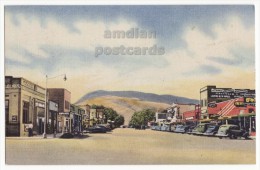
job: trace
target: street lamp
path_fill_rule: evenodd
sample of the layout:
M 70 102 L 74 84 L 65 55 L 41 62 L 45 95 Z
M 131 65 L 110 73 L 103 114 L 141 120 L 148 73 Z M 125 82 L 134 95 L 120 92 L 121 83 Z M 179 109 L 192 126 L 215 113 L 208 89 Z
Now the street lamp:
M 47 118 L 48 110 L 47 112 L 48 107 L 47 106 L 48 102 L 47 91 L 47 83 L 48 79 L 52 79 L 62 76 L 64 76 L 63 80 L 64 79 L 65 82 L 67 79 L 66 74 L 62 74 L 61 75 L 53 76 L 55 77 L 50 77 L 48 78 L 47 74 L 46 77 L 45 94 L 45 114 L 44 129 L 43 138 L 47 138 L 46 130 L 47 128 Z

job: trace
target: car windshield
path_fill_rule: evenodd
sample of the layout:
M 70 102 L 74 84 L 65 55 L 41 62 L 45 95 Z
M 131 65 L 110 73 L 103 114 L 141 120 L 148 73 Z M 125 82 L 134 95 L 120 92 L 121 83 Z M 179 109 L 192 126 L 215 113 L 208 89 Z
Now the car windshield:
M 222 126 L 221 125 L 220 130 L 226 130 L 231 128 L 232 129 L 237 128 L 237 126 L 230 126 L 226 125 L 228 126 Z
M 215 129 L 216 126 L 209 126 L 208 129 Z

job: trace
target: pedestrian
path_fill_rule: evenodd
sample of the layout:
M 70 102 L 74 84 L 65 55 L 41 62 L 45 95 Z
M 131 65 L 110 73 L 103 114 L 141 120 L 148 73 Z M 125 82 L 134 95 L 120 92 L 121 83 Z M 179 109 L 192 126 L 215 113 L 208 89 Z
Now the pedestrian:
M 28 129 L 28 135 L 29 137 L 33 136 L 33 124 L 29 124 Z

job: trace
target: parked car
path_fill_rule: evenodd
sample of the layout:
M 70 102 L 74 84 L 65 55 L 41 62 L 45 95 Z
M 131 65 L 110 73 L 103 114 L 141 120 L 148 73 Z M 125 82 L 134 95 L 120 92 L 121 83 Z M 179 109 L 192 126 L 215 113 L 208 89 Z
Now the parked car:
M 192 134 L 193 129 L 197 128 L 196 127 L 196 125 L 190 125 L 189 128 L 188 128 L 186 133 L 188 134 Z
M 156 127 L 155 125 L 155 130 L 160 131 L 161 131 L 161 126 L 157 125 Z
M 237 139 L 237 137 L 241 137 L 239 138 L 243 137 L 245 139 L 249 139 L 249 131 L 248 133 L 245 129 L 241 129 L 237 130 L 236 129 L 232 129 L 231 131 L 230 129 L 230 138 L 233 139 Z
M 238 128 L 240 127 L 236 125 L 232 125 L 232 124 L 230 125 L 224 125 L 220 126 L 218 133 L 215 135 L 218 136 L 221 140 L 224 137 L 229 137 L 231 139 L 237 139 L 237 137 L 242 137 L 246 139 L 249 139 L 249 134 L 246 130 Z
M 106 129 L 106 131 L 110 132 L 112 129 L 111 130 L 110 125 L 103 124 L 99 124 L 96 126 L 102 127 Z
M 107 131 L 107 129 L 105 127 L 96 125 L 95 126 L 87 128 L 86 131 L 90 133 L 106 133 Z
M 177 133 L 182 133 L 182 134 L 186 133 L 190 126 L 186 125 L 181 125 L 177 127 L 174 132 Z
M 203 134 L 203 135 L 208 136 L 215 136 L 217 133 L 220 126 L 218 125 L 210 125 L 210 127 L 209 125 L 207 129 Z
M 239 126 L 231 124 L 226 124 L 228 125 L 222 125 L 220 126 L 217 134 L 215 135 L 218 136 L 221 140 L 224 137 L 229 137 L 230 139 L 237 138 L 238 135 L 242 137 L 243 137 L 247 138 L 249 134 L 247 135 L 245 131 L 244 130 L 240 130 Z
M 170 125 L 166 125 L 166 124 L 162 126 L 161 126 L 160 130 L 161 128 L 161 131 L 170 131 Z
M 211 123 L 201 123 L 199 124 L 193 129 L 191 133 L 195 135 L 203 135 L 203 134 L 206 130 L 210 124 Z

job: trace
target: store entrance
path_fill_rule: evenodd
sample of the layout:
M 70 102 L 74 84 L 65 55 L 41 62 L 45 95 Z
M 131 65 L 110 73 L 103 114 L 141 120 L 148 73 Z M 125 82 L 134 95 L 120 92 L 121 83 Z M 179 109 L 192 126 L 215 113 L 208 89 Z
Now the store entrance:
M 38 134 L 43 134 L 44 132 L 44 123 L 43 118 L 38 118 Z

